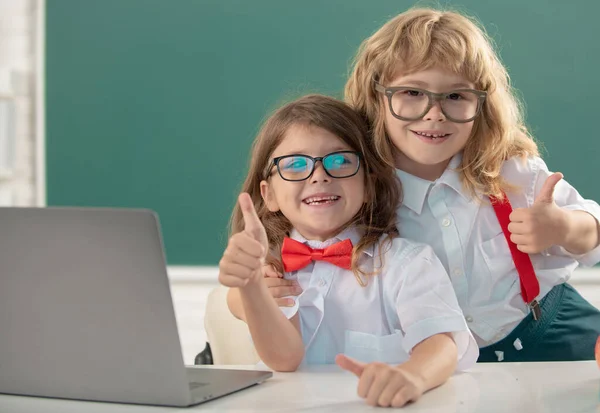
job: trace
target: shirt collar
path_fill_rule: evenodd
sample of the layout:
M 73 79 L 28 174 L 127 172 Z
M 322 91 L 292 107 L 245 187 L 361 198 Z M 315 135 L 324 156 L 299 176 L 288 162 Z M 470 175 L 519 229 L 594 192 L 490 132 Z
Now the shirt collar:
M 294 228 L 290 231 L 290 238 L 305 244 L 314 249 L 323 249 L 333 244 L 347 239 L 351 240 L 353 246 L 356 246 L 360 241 L 362 237 L 362 231 L 359 231 L 356 227 L 352 226 L 345 229 L 335 236 L 325 241 L 312 240 L 308 240 L 304 237 Z M 374 245 L 373 245 L 363 251 L 363 252 L 372 257 L 374 253 Z
M 433 183 L 433 182 L 417 177 L 401 170 L 396 170 L 396 173 L 402 184 L 402 205 L 404 205 L 420 215 L 422 211 L 424 202 L 430 187 Z
M 470 197 L 463 185 L 461 179 L 461 174 L 457 169 L 461 166 L 462 158 L 462 153 L 459 153 L 452 158 L 448 166 L 440 178 L 435 182 L 439 183 L 444 184 L 451 188 L 460 195 L 467 201 L 470 201 Z
M 406 206 L 415 212 L 420 215 L 429 191 L 433 185 L 444 184 L 453 189 L 465 199 L 470 200 L 464 189 L 460 178 L 460 174 L 457 170 L 461 163 L 463 155 L 459 153 L 452 158 L 443 174 L 434 182 L 423 179 L 410 174 L 397 168 L 396 173 L 401 182 L 403 195 L 402 200 L 402 204 Z

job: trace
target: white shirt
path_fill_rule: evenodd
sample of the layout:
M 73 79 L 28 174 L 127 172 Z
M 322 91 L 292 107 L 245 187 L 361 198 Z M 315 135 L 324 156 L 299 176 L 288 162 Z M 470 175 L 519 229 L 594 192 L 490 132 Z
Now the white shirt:
M 383 268 L 379 274 L 362 278 L 369 283 L 364 287 L 359 284 L 352 271 L 343 269 L 325 261 L 316 261 L 301 270 L 284 274 L 285 279 L 297 279 L 303 291 L 295 300 L 294 307 L 280 308 L 289 319 L 299 311 L 302 336 L 306 350 L 304 363 L 313 364 L 333 363 L 336 355 L 342 353 L 364 362 L 378 361 L 392 364 L 406 362 L 414 346 L 430 336 L 441 333 L 452 333 L 458 348 L 459 369 L 469 368 L 476 362 L 479 353 L 476 343 L 467 326 L 457 301 L 447 274 L 430 247 L 396 237 L 385 252 Z M 359 232 L 351 227 L 334 238 L 324 242 L 306 240 L 296 230 L 292 231 L 291 238 L 315 248 L 324 248 L 338 241 L 350 239 L 355 246 L 360 238 Z M 364 252 L 360 262 L 363 269 L 370 271 L 381 266 L 378 246 L 373 246 Z
M 461 307 L 470 327 L 481 347 L 503 339 L 530 312 L 522 299 L 518 274 L 514 265 L 507 242 L 493 209 L 487 198 L 472 199 L 461 184 L 459 174 L 454 170 L 460 163 L 462 155 L 457 155 L 451 161 L 443 175 L 433 183 L 398 170 L 397 174 L 402 182 L 403 200 L 398 212 L 398 228 L 401 236 L 431 245 L 448 272 Z M 576 267 L 580 264 L 591 266 L 600 261 L 600 247 L 577 257 L 560 247 L 554 246 L 542 254 L 530 255 L 540 286 L 538 301 L 556 285 L 567 281 Z M 518 186 L 523 191 L 507 193 L 513 209 L 531 207 L 547 178 L 552 174 L 540 158 L 533 157 L 526 160 L 514 158 L 504 163 L 501 173 L 507 182 Z M 596 202 L 583 199 L 576 190 L 563 179 L 556 185 L 554 196 L 556 204 L 565 209 L 587 211 L 599 221 L 600 208 Z

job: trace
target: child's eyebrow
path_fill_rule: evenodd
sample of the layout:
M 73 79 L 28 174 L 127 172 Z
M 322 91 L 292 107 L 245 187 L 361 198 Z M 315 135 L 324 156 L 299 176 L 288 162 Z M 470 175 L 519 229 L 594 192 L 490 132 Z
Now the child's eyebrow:
M 398 82 L 394 82 L 397 83 L 393 86 L 403 86 L 412 85 L 423 88 L 428 88 L 429 86 L 430 85 L 426 82 L 421 81 L 417 80 L 405 80 L 407 81 Z
M 425 82 L 417 80 L 409 80 L 402 82 L 398 83 L 397 87 L 398 86 L 403 86 L 412 85 L 417 86 L 424 89 L 427 89 L 431 86 L 426 82 Z M 460 83 L 455 83 L 450 85 L 449 84 L 447 88 L 440 88 L 443 89 L 448 89 L 446 90 L 465 88 L 469 89 L 472 88 L 472 85 L 462 82 L 458 82 Z
M 450 85 L 450 88 L 454 89 L 457 88 L 465 88 L 469 89 L 473 87 L 472 85 L 465 83 L 464 83 L 460 82 L 462 83 L 457 83 Z
M 308 148 L 306 148 L 295 150 L 290 150 L 286 152 L 288 153 L 281 155 L 277 155 L 280 156 L 284 156 L 294 154 L 301 154 L 313 156 L 324 156 L 331 153 L 343 151 L 355 151 L 352 148 L 343 146 L 337 146 L 322 152 L 324 153 L 320 154 L 312 153 L 311 155 L 312 150 Z M 274 157 L 278 157 L 276 156 L 271 156 Z
M 353 151 L 353 149 L 349 147 L 345 146 L 338 146 L 333 148 L 327 153 L 329 153 L 341 151 Z

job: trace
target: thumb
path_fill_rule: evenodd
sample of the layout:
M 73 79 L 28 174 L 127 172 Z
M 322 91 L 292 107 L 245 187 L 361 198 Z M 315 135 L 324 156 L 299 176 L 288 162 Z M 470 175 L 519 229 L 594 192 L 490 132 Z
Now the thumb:
M 555 187 L 562 178 L 563 180 L 563 174 L 557 171 L 547 178 L 535 200 L 535 203 L 551 203 L 554 201 L 553 194 Z
M 244 231 L 262 244 L 266 249 L 266 235 L 264 227 L 258 216 L 251 198 L 249 194 L 244 192 L 239 195 L 238 200 L 244 221 Z
M 344 370 L 348 371 L 359 377 L 361 376 L 365 368 L 366 364 L 358 361 L 343 354 L 338 354 L 335 360 L 336 364 Z

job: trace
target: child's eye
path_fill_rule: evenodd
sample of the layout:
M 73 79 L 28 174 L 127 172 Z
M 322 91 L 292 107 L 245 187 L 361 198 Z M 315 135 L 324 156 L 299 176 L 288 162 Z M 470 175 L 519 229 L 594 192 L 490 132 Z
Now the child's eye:
M 286 170 L 303 170 L 307 168 L 307 163 L 308 165 L 307 159 L 302 157 L 293 157 L 282 160 L 283 165 L 280 165 Z
M 328 169 L 337 169 L 343 167 L 347 165 L 354 164 L 353 160 L 346 154 L 335 154 L 337 155 L 330 156 L 325 159 L 325 164 L 324 166 Z
M 447 95 L 447 99 L 452 100 L 460 100 L 464 99 L 464 96 L 461 94 L 456 92 L 452 92 Z
M 406 90 L 402 93 L 404 94 L 411 97 L 419 97 L 423 95 L 424 94 L 420 91 L 416 90 Z
M 345 157 L 341 155 L 340 155 L 332 158 L 332 163 L 338 165 L 349 163 L 349 160 Z

